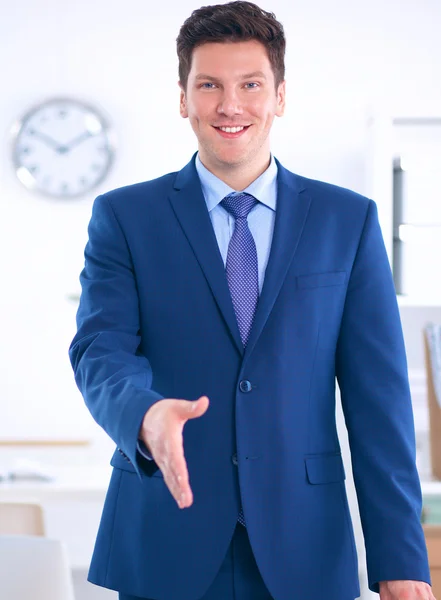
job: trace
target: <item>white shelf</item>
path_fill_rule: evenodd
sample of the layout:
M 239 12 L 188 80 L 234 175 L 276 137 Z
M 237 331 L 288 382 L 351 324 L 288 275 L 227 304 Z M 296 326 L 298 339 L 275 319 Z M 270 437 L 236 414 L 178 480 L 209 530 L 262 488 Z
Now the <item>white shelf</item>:
M 397 295 L 398 305 L 401 307 L 416 307 L 414 308 L 423 307 L 437 307 L 441 308 L 441 298 L 423 298 L 425 297 L 420 298 L 415 296 L 409 296 Z
M 423 481 L 423 480 L 419 483 L 421 483 L 421 488 L 423 497 L 424 496 L 440 496 L 441 498 L 441 481 Z
M 441 149 L 440 139 L 441 127 L 441 115 L 422 112 L 418 115 L 392 114 L 393 110 L 373 108 L 369 117 L 366 140 L 367 161 L 366 180 L 367 186 L 366 195 L 375 200 L 378 208 L 378 215 L 388 256 L 392 267 L 393 245 L 393 168 L 394 160 L 401 156 L 405 162 L 407 156 L 410 161 L 423 147 L 430 156 L 434 153 L 439 156 Z M 424 297 L 398 297 L 399 307 L 441 307 L 441 293 L 427 289 Z M 418 289 L 407 280 L 403 289 Z M 433 215 L 433 222 L 437 224 L 438 218 Z M 426 269 L 430 273 L 434 270 L 426 265 Z

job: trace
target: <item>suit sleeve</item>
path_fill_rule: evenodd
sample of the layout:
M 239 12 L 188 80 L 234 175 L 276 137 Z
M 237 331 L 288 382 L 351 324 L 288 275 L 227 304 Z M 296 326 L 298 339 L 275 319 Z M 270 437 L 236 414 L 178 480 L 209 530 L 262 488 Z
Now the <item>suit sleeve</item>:
M 76 383 L 93 418 L 106 432 L 133 464 L 140 478 L 145 474 L 149 476 L 158 468 L 154 461 L 149 461 L 138 452 L 138 434 L 145 414 L 152 405 L 164 397 L 152 389 L 152 370 L 148 359 L 139 350 L 140 340 L 139 303 L 136 283 L 129 248 L 123 232 L 109 201 L 104 195 L 95 199 L 88 231 L 89 238 L 85 250 L 85 264 L 80 276 L 82 290 L 77 317 L 77 332 L 69 348 L 69 356 L 74 371 Z
M 370 201 L 349 283 L 337 348 L 336 371 L 351 453 L 352 467 L 366 549 L 369 589 L 378 593 L 380 580 L 415 580 L 430 583 L 427 553 L 421 522 L 422 500 L 420 484 L 416 466 L 415 434 L 404 343 L 394 284 L 374 202 Z

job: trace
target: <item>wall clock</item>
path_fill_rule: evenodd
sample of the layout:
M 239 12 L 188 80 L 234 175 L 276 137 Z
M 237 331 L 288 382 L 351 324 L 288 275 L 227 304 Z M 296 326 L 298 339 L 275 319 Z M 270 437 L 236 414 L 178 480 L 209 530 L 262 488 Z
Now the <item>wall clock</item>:
M 84 195 L 101 183 L 108 173 L 114 159 L 115 144 L 112 132 L 106 119 L 98 108 L 71 98 L 54 98 L 39 104 L 28 111 L 13 127 L 13 161 L 17 177 L 26 188 L 54 198 L 72 198 Z

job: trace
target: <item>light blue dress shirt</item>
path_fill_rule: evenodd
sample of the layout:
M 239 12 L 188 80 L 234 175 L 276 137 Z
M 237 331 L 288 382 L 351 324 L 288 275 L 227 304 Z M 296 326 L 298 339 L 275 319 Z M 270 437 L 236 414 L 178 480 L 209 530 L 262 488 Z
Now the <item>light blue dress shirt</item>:
M 277 165 L 272 154 L 270 165 L 259 177 L 243 190 L 234 190 L 207 169 L 202 163 L 197 153 L 195 165 L 201 184 L 202 190 L 209 214 L 224 263 L 226 265 L 228 246 L 234 230 L 235 220 L 233 216 L 219 204 L 230 193 L 239 191 L 248 193 L 254 196 L 259 202 L 250 212 L 248 216 L 248 225 L 255 241 L 258 261 L 259 290 L 261 293 L 266 269 L 270 252 L 274 228 L 277 199 Z M 138 450 L 145 458 L 152 460 L 143 443 L 138 441 Z
M 227 256 L 229 242 L 234 231 L 235 218 L 219 204 L 229 194 L 236 191 L 242 191 L 253 195 L 259 202 L 250 212 L 248 216 L 248 225 L 255 241 L 258 261 L 259 291 L 261 292 L 270 251 L 274 227 L 277 198 L 277 165 L 272 154 L 270 164 L 266 171 L 247 187 L 243 190 L 234 190 L 208 170 L 202 163 L 197 153 L 195 165 L 201 182 L 202 189 L 221 254 L 225 265 Z

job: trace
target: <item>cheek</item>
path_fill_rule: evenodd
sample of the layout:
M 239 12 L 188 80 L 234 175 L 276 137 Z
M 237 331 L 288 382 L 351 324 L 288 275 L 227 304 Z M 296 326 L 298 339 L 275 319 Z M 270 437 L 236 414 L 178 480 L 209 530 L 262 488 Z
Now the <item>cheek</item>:
M 267 121 L 273 115 L 275 108 L 266 98 L 259 97 L 259 98 L 256 97 L 253 101 L 248 104 L 248 109 L 250 113 L 256 116 L 263 122 Z
M 199 99 L 193 101 L 189 107 L 189 115 L 196 119 L 205 120 L 211 115 L 211 117 L 216 109 L 216 103 L 207 99 L 209 98 L 203 99 L 199 98 Z

